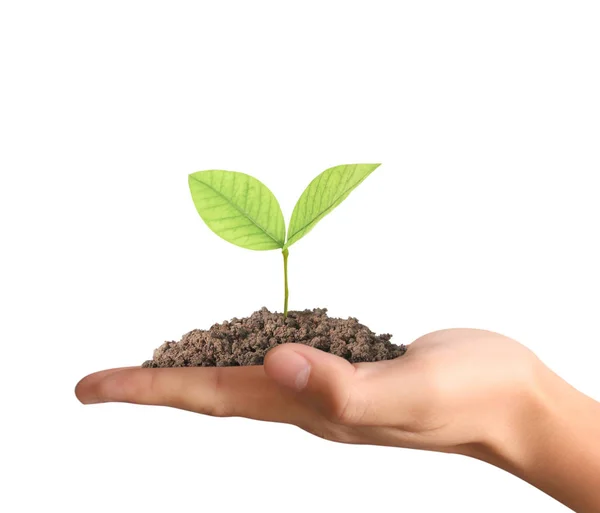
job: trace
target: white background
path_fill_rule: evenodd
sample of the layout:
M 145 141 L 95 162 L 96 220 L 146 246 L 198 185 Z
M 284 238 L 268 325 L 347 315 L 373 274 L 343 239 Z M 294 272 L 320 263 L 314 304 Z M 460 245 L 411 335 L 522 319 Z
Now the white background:
M 407 343 L 425 333 L 445 327 L 479 327 L 502 332 L 527 344 L 551 367 L 583 392 L 599 399 L 600 300 L 598 175 L 600 168 L 600 10 L 596 1 L 414 2 L 320 2 L 64 2 L 2 1 L 0 9 L 0 224 L 0 339 L 2 343 L 1 510 L 6 512 L 261 511 L 559 512 L 567 509 L 507 473 L 467 458 L 397 449 L 339 445 L 319 440 L 293 427 L 234 419 L 215 419 L 168 409 L 117 405 L 81 406 L 72 394 L 75 383 L 86 374 L 103 368 L 142 363 L 161 342 L 261 307 L 282 308 L 281 253 L 247 251 L 224 242 L 210 232 L 195 212 L 187 186 L 187 173 L 217 167 L 254 174 L 275 192 L 288 219 L 295 201 L 311 179 L 325 168 L 342 163 L 382 161 L 382 167 L 290 252 L 291 309 L 326 306 L 334 316 L 356 316 L 376 332 L 392 332 L 397 343 Z

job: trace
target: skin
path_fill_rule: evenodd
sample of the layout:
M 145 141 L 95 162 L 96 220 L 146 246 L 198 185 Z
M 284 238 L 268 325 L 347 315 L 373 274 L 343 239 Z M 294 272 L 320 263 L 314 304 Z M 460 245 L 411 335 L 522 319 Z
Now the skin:
M 600 511 L 600 404 L 576 390 L 546 367 L 530 350 L 513 340 L 498 334 L 480 330 L 455 329 L 435 332 L 415 340 L 403 357 L 387 362 L 351 364 L 336 356 L 299 344 L 286 344 L 273 349 L 267 355 L 264 366 L 243 367 L 143 369 L 138 367 L 108 370 L 89 375 L 78 383 L 75 393 L 82 403 L 119 402 L 168 406 L 219 417 L 234 416 L 293 424 L 322 438 L 343 443 L 370 444 L 457 453 L 482 460 L 514 474 L 578 512 L 589 513 Z

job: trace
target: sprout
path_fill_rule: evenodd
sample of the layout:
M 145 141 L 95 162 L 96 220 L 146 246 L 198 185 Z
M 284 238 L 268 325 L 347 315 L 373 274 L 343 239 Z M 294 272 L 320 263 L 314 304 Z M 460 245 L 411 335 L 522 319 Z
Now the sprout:
M 329 168 L 317 176 L 304 191 L 295 205 L 287 231 L 287 237 L 284 218 L 279 203 L 273 194 L 262 182 L 251 176 L 244 173 L 220 170 L 209 170 L 196 172 L 189 175 L 189 185 L 195 207 L 202 218 L 212 231 L 230 243 L 252 250 L 263 250 L 282 249 L 284 264 L 284 316 L 287 316 L 289 294 L 287 272 L 289 247 L 306 235 L 319 221 L 336 207 L 366 178 L 377 168 L 380 164 L 350 164 Z

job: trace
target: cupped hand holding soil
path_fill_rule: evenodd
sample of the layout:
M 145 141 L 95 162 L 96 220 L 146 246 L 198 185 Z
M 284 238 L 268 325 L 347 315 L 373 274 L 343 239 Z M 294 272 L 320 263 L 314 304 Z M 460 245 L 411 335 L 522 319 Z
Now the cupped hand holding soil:
M 87 376 L 76 386 L 76 394 L 83 403 L 120 402 L 169 406 L 215 416 L 236 416 L 294 424 L 320 437 L 341 442 L 416 448 L 468 455 L 500 467 L 527 481 L 580 513 L 600 512 L 597 478 L 600 473 L 600 444 L 594 444 L 600 423 L 600 404 L 571 387 L 548 369 L 525 347 L 502 335 L 478 330 L 444 330 L 423 337 L 409 345 L 403 357 L 371 363 L 351 363 L 346 359 L 304 344 L 281 344 L 268 351 L 263 365 L 228 367 L 134 368 L 112 369 Z
M 371 443 L 445 450 L 462 448 L 505 436 L 505 425 L 521 411 L 523 402 L 531 398 L 520 389 L 539 361 L 523 346 L 502 336 L 475 330 L 449 330 L 431 334 L 412 343 L 401 357 L 384 361 L 351 363 L 345 358 L 299 343 L 280 344 L 268 351 L 263 365 L 206 367 L 135 368 L 110 370 L 89 376 L 78 385 L 77 392 L 84 402 L 120 401 L 168 405 L 216 416 L 238 416 L 292 423 L 325 438 L 348 442 Z M 165 354 L 164 349 L 159 349 L 159 358 Z M 273 314 L 262 313 L 267 318 Z

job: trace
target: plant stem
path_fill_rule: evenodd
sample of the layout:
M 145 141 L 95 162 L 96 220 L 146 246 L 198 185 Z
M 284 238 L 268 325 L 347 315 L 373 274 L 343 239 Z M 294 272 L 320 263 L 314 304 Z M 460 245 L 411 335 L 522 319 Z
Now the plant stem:
M 284 268 L 284 318 L 287 318 L 288 310 L 288 300 L 289 296 L 288 281 L 287 265 L 288 259 L 288 255 L 289 253 L 286 247 L 282 252 L 283 256 Z

